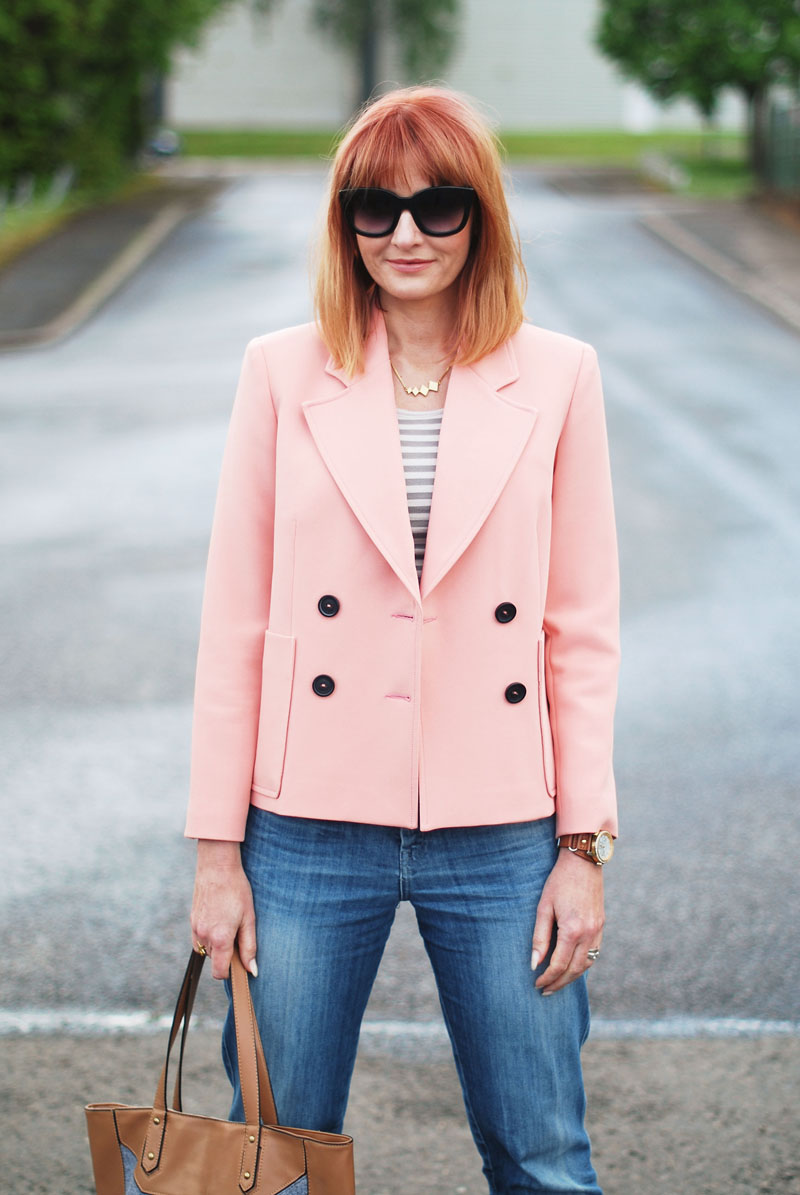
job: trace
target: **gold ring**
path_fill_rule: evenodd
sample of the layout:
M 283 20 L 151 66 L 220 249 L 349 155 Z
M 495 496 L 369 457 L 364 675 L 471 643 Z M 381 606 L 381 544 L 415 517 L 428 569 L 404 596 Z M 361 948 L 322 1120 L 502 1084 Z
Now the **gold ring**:
M 206 957 L 207 953 L 206 947 L 198 942 L 195 946 L 195 950 L 201 957 Z

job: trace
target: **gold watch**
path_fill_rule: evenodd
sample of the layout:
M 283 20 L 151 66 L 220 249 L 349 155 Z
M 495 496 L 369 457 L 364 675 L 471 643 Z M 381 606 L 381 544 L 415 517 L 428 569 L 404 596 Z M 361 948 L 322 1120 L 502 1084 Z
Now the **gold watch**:
M 563 835 L 557 839 L 559 847 L 565 847 L 572 853 L 577 854 L 600 866 L 610 861 L 614 852 L 614 839 L 611 833 L 605 829 L 594 833 Z

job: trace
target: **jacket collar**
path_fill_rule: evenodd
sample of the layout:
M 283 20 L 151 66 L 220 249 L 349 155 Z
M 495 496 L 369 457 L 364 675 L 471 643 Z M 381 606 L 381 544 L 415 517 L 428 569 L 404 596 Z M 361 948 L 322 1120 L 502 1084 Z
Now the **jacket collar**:
M 442 421 L 431 510 L 421 582 L 416 571 L 386 330 L 382 312 L 376 311 L 367 345 L 364 371 L 352 379 L 329 360 L 326 370 L 332 385 L 323 397 L 310 398 L 301 404 L 313 439 L 332 476 L 362 526 L 417 603 L 421 604 L 451 569 L 485 522 L 524 448 L 537 417 L 537 411 L 519 392 L 517 363 L 511 340 L 470 367 L 455 365 L 451 373 Z

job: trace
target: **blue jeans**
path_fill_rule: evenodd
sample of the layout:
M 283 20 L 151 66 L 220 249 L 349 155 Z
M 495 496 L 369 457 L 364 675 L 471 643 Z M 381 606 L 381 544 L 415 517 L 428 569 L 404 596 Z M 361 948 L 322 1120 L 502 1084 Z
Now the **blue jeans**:
M 553 1192 L 600 1193 L 584 1126 L 585 1099 L 579 1051 L 589 1031 L 589 1007 L 583 976 L 546 999 L 534 987 L 530 959 L 535 914 L 542 887 L 555 861 L 554 818 L 522 823 L 426 831 L 283 816 L 251 807 L 241 858 L 253 890 L 257 922 L 259 976 L 250 986 L 280 1118 L 284 1124 L 341 1132 L 363 1015 L 399 900 L 411 900 L 434 974 L 472 1131 L 492 1195 Z M 235 1092 L 230 1119 L 243 1120 L 231 1010 L 223 1031 L 223 1058 Z

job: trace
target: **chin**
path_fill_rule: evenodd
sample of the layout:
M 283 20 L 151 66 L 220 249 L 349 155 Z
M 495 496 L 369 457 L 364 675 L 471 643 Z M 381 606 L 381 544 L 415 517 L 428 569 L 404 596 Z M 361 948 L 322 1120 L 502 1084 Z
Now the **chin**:
M 389 286 L 378 283 L 380 288 L 387 296 L 397 300 L 416 301 L 428 300 L 444 294 L 449 288 L 445 286 L 417 285 L 398 286 L 396 282 Z

